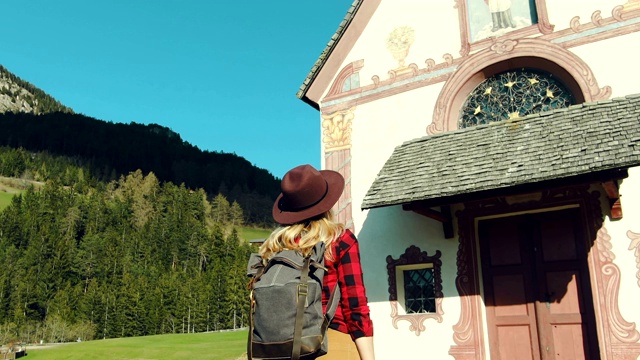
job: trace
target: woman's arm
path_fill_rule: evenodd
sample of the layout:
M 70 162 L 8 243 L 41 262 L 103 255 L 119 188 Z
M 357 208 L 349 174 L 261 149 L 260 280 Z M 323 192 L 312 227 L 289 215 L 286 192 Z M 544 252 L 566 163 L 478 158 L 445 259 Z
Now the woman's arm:
M 354 340 L 361 360 L 372 360 L 376 357 L 374 356 L 373 337 L 373 326 L 370 316 L 366 291 L 364 284 L 360 256 L 359 245 L 355 236 L 350 231 L 346 231 L 343 237 L 345 247 L 343 247 L 338 268 L 338 281 L 341 291 L 341 304 L 348 330 Z
M 373 326 L 370 316 L 370 310 L 368 306 L 368 301 L 364 284 L 363 275 L 360 258 L 359 246 L 357 240 L 353 234 L 347 230 L 343 235 L 339 244 L 340 250 L 339 262 L 337 267 L 338 283 L 341 293 L 340 304 L 348 332 L 354 340 L 361 337 L 373 336 Z
M 374 360 L 375 358 L 373 343 L 373 337 L 369 336 L 365 337 L 360 337 L 355 340 L 355 344 L 359 354 L 361 360 Z

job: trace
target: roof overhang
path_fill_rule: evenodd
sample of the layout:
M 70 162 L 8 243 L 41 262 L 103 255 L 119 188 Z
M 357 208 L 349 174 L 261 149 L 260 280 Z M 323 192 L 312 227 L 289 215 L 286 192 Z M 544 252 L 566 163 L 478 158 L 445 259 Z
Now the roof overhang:
M 605 191 L 615 193 L 611 182 L 627 177 L 627 168 L 640 165 L 640 94 L 610 100 L 583 104 L 517 119 L 503 121 L 411 140 L 397 147 L 380 171 L 364 198 L 360 208 L 366 209 L 403 204 L 406 210 L 452 204 L 476 199 L 530 192 L 560 186 L 599 182 L 607 185 Z
M 322 96 L 331 85 L 331 82 L 341 69 L 346 57 L 362 33 L 368 22 L 382 0 L 354 0 L 338 28 L 315 63 L 300 87 L 296 95 L 301 100 L 318 110 L 320 109 L 320 101 Z

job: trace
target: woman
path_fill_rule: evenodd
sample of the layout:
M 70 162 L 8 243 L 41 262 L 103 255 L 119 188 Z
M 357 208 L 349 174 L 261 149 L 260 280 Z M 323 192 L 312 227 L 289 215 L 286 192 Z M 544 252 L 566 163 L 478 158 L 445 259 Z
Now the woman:
M 325 267 L 329 270 L 323 279 L 323 310 L 325 310 L 330 295 L 337 285 L 341 293 L 340 304 L 329 327 L 329 352 L 323 359 L 356 359 L 367 360 L 374 359 L 373 340 L 373 326 L 370 316 L 362 274 L 358 242 L 352 232 L 334 220 L 331 209 L 335 205 L 343 191 L 345 182 L 343 177 L 337 172 L 329 170 L 318 171 L 310 165 L 302 165 L 292 169 L 286 173 L 281 182 L 282 192 L 275 201 L 272 213 L 274 220 L 281 225 L 265 241 L 259 250 L 260 256 L 264 259 L 270 259 L 276 252 L 286 249 L 296 249 L 305 254 L 309 254 L 318 242 L 322 241 L 326 244 L 325 259 Z

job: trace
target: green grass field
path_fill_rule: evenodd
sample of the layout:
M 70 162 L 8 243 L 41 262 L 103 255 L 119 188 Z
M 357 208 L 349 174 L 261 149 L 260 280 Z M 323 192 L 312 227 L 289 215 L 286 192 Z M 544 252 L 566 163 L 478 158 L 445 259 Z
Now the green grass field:
M 12 193 L 9 193 L 4 191 L 0 191 L 0 211 L 10 204 L 11 200 L 11 198 L 16 194 Z
M 19 179 L 9 178 L 0 176 L 0 211 L 9 205 L 13 196 L 20 193 L 24 191 L 30 183 Z M 41 186 L 41 183 L 30 182 L 37 186 Z
M 175 334 L 89 341 L 77 343 L 72 343 L 41 347 L 37 346 L 27 346 L 27 359 L 32 360 L 118 360 L 166 360 L 184 359 L 227 360 L 246 359 L 246 352 L 247 330 L 229 332 L 190 334 Z
M 240 237 L 248 241 L 255 239 L 262 239 L 267 238 L 270 234 L 272 230 L 268 229 L 252 228 L 246 227 L 244 227 L 240 229 Z

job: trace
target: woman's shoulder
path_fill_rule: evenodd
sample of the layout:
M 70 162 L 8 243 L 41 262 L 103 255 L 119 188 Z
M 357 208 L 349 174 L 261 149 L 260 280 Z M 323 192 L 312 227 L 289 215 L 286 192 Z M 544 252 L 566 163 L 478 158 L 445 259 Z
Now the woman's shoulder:
M 357 239 L 356 237 L 350 229 L 345 229 L 342 233 L 334 243 L 334 246 L 340 251 L 344 251 L 348 249 L 356 243 L 357 243 Z

